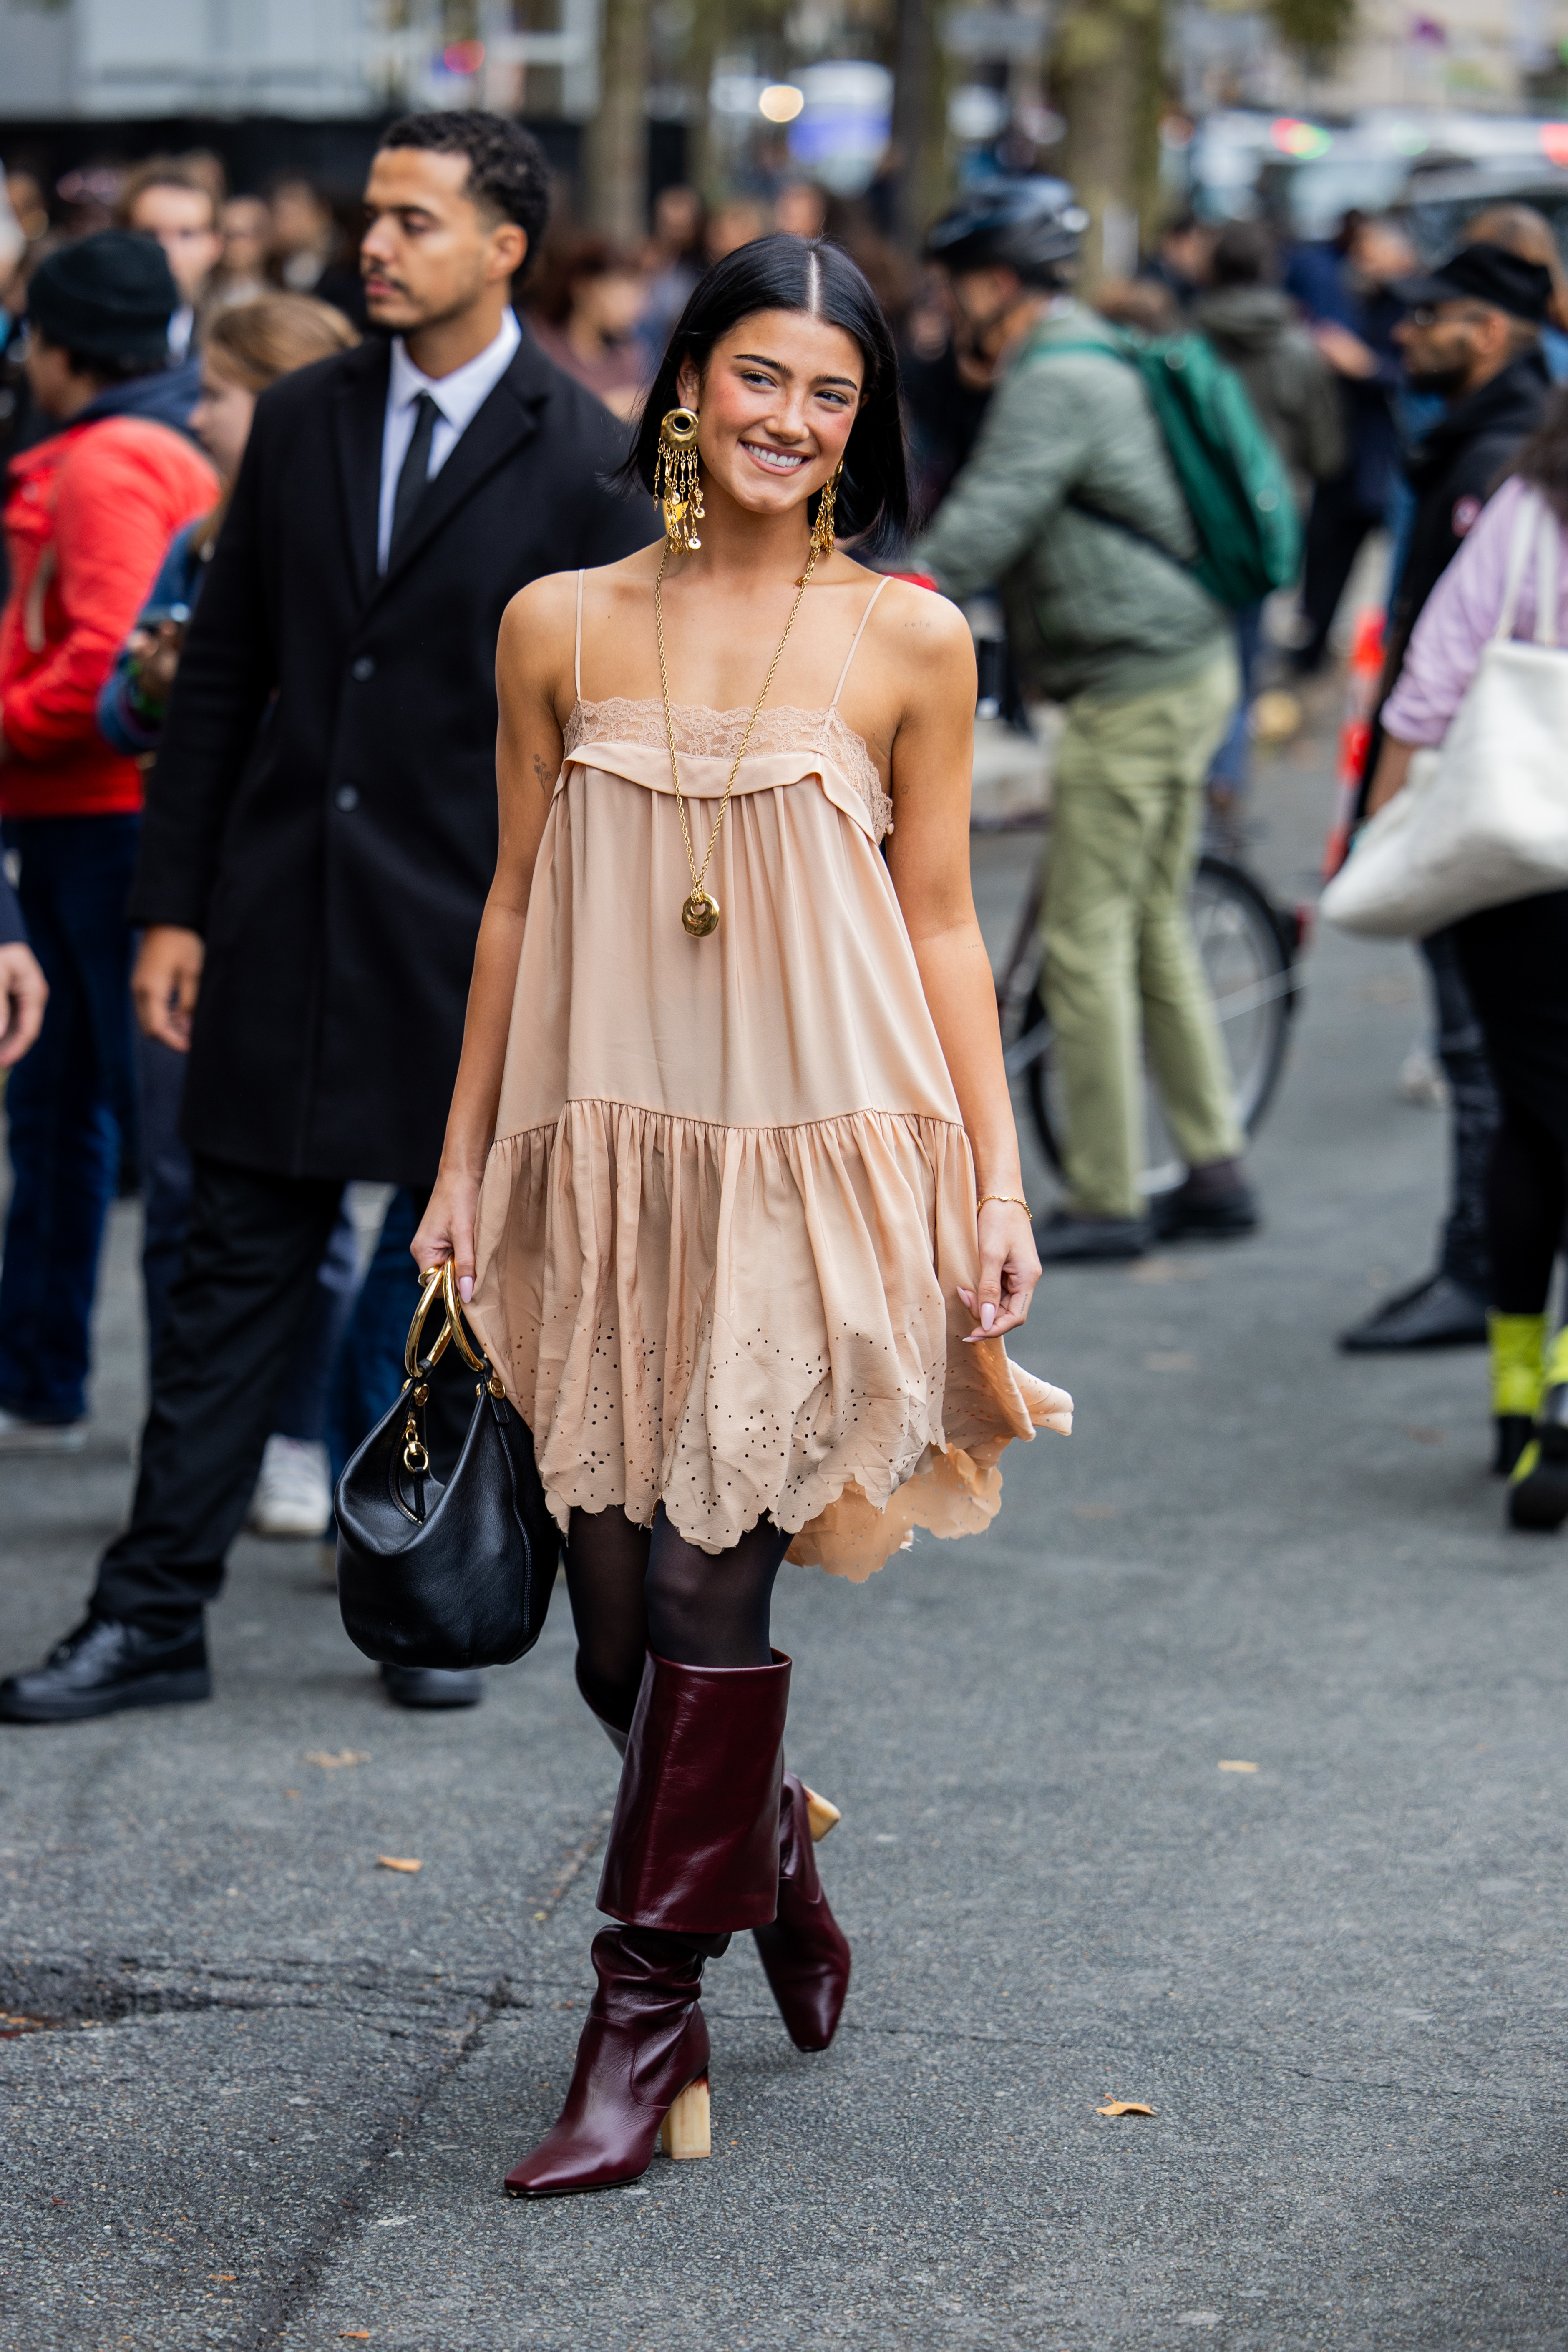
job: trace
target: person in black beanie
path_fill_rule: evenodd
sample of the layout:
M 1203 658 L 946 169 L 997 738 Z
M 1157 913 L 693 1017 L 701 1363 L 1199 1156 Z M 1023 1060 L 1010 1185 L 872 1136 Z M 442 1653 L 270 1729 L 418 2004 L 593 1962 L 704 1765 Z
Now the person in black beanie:
M 13 1184 L 0 1276 L 0 1454 L 73 1451 L 84 1441 L 90 1320 L 103 1226 L 134 1124 L 127 900 L 141 821 L 142 774 L 135 760 L 109 747 L 97 729 L 96 701 L 119 646 L 143 604 L 172 534 L 214 503 L 217 479 L 188 438 L 150 412 L 142 387 L 162 375 L 175 287 L 162 250 L 152 239 L 109 230 L 58 250 L 41 264 L 29 287 L 27 377 L 34 402 L 56 430 L 13 462 L 5 517 L 13 590 L 0 628 L 0 821 L 6 848 L 19 860 L 21 911 L 51 992 L 41 1037 L 9 1084 L 6 1108 Z
M 195 1184 L 184 1263 L 168 1300 L 130 1524 L 105 1554 L 86 1618 L 39 1668 L 0 1684 L 0 1718 L 58 1722 L 209 1696 L 204 1609 L 220 1589 L 345 1180 L 385 1180 L 424 1202 L 435 1179 L 458 1062 L 476 937 L 497 854 L 495 646 L 504 606 L 539 574 L 613 562 L 654 537 L 650 509 L 605 488 L 623 452 L 610 413 L 550 365 L 513 314 L 511 290 L 546 226 L 545 159 L 521 127 L 489 114 L 456 110 L 409 117 L 385 132 L 371 168 L 361 260 L 374 338 L 264 391 L 169 707 L 131 906 L 145 934 L 134 986 L 143 1029 L 190 1055 L 184 1120 Z M 431 1389 L 431 1444 L 440 1475 L 474 1403 L 449 1352 Z M 389 1696 L 405 1705 L 473 1703 L 480 1679 L 387 1669 Z

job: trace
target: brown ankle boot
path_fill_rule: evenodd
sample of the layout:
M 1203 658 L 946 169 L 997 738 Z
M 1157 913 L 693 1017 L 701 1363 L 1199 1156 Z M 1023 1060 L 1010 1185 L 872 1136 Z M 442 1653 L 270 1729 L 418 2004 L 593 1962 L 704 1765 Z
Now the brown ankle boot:
M 694 1669 L 649 1654 L 629 1738 L 598 1899 L 599 1907 L 625 1924 L 601 1932 L 593 1948 L 598 1987 L 582 2038 L 566 2104 L 551 2133 L 506 2179 L 507 2189 L 524 2195 L 560 2194 L 630 2181 L 648 2168 L 661 2128 L 672 2154 L 705 2155 L 708 2033 L 698 2002 L 702 1961 L 724 1950 L 731 1933 L 771 1922 L 779 1893 L 779 1792 L 790 1662 L 775 1654 L 773 1665 L 752 1669 Z
M 777 1915 L 773 1923 L 752 1930 L 761 1960 L 792 2041 L 804 2053 L 826 2050 L 833 2038 L 849 1986 L 851 1950 L 829 1907 L 817 1870 L 808 1817 L 807 1793 L 795 1774 L 784 1775 L 780 1809 L 780 1866 Z

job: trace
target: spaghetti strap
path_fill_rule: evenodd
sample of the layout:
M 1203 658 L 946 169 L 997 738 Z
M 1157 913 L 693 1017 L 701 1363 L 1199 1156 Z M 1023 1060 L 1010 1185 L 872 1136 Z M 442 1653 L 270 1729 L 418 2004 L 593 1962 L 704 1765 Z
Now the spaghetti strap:
M 870 614 L 890 575 L 883 575 L 868 602 L 844 662 L 829 709 L 836 710 L 854 657 Z
M 574 689 L 576 700 L 580 703 L 582 699 L 581 655 L 582 624 L 584 570 L 580 568 L 577 576 L 575 637 L 574 642 Z

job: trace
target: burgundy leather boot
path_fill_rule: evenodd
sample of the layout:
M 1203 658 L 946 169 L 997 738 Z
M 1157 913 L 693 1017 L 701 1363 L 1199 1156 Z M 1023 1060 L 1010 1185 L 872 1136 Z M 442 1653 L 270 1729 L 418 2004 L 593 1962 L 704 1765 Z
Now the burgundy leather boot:
M 706 2155 L 709 2038 L 698 2002 L 702 1963 L 723 1951 L 732 1932 L 770 1923 L 779 1899 L 779 1785 L 791 1662 L 778 1655 L 763 1669 L 706 1669 L 681 1665 L 649 1654 L 628 1741 L 598 1899 L 599 1907 L 622 1923 L 597 1935 L 592 1953 L 598 1981 L 563 2113 L 546 2138 L 507 2176 L 506 2189 L 524 2196 L 562 2194 L 631 2181 L 647 2170 L 662 2133 L 672 2155 Z
M 833 2038 L 849 1986 L 851 1950 L 829 1907 L 817 1870 L 809 1824 L 806 1790 L 795 1774 L 784 1775 L 781 1798 L 778 1906 L 774 1922 L 752 1930 L 759 1955 L 792 2041 L 803 2053 L 826 2050 Z
M 784 1774 L 779 1813 L 779 1881 L 777 1915 L 773 1925 L 752 1930 L 759 1956 L 793 2042 L 804 2052 L 820 2052 L 830 2045 L 841 2013 L 850 1978 L 851 1950 L 829 1907 L 816 1864 L 811 1795 L 796 1776 Z M 599 1712 L 577 1672 L 579 1692 L 619 1756 L 625 1758 L 628 1735 Z M 837 1809 L 815 1800 L 826 1816 L 821 1834 L 837 1819 Z

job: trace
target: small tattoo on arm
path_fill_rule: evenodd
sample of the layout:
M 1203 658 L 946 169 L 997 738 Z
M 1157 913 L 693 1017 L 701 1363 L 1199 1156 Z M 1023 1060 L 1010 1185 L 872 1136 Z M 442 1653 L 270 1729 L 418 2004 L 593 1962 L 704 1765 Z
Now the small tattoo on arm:
M 549 764 L 543 757 L 536 752 L 532 758 L 534 772 L 542 788 L 548 787 L 552 781 L 552 773 Z

